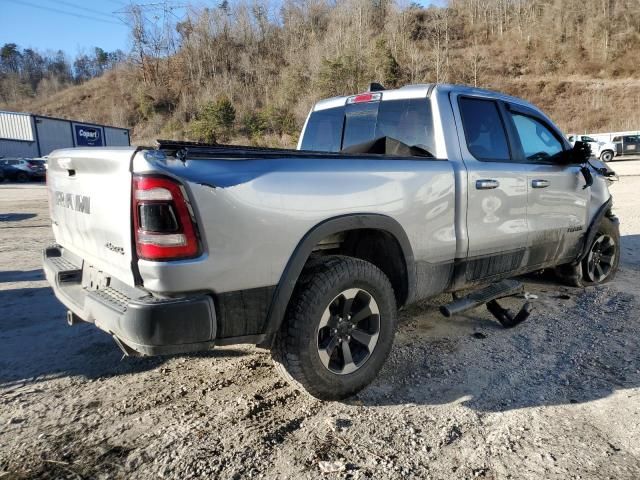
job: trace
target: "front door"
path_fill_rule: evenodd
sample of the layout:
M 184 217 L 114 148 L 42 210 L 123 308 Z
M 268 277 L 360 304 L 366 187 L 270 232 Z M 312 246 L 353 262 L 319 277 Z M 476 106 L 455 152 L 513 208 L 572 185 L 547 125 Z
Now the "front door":
M 507 104 L 508 111 L 507 120 L 513 127 L 517 137 L 515 143 L 527 165 L 527 219 L 529 232 L 527 246 L 527 266 L 532 269 L 572 260 L 577 255 L 580 237 L 585 234 L 589 196 L 589 190 L 584 188 L 585 180 L 578 165 L 566 165 L 560 161 L 564 150 L 570 148 L 562 136 L 548 121 L 533 111 L 517 105 Z

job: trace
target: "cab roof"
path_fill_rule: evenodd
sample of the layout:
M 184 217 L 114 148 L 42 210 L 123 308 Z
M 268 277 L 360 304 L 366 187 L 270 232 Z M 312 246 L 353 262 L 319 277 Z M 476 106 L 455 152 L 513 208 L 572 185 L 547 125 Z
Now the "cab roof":
M 441 84 L 432 83 L 428 84 L 414 84 L 408 85 L 395 89 L 388 89 L 379 91 L 382 95 L 382 101 L 387 100 L 393 100 L 413 98 L 425 98 L 430 96 L 432 92 L 443 93 L 447 94 L 453 92 L 464 94 L 475 95 L 507 101 L 538 110 L 536 107 L 522 99 L 491 90 L 456 84 Z M 346 105 L 347 99 L 354 96 L 352 94 L 347 96 L 338 96 L 318 101 L 314 106 L 313 111 L 317 111 Z

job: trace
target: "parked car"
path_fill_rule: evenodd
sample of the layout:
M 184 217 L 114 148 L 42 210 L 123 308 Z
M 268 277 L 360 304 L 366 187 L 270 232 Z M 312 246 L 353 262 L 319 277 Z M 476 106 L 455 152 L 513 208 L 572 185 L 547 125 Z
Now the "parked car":
M 616 146 L 614 143 L 606 141 L 599 141 L 587 135 L 581 135 L 573 134 L 568 136 L 568 140 L 572 146 L 576 141 L 580 141 L 589 145 L 593 156 L 604 162 L 608 162 L 612 160 L 616 153 Z
M 55 151 L 49 156 L 48 184 L 52 225 L 56 243 L 44 251 L 44 270 L 57 297 L 68 309 L 67 322 L 87 321 L 110 334 L 126 355 L 176 354 L 247 342 L 271 349 L 276 366 L 285 378 L 318 398 L 341 399 L 356 393 L 374 379 L 392 349 L 398 308 L 443 293 L 489 284 L 496 299 L 509 277 L 555 267 L 564 279 L 576 285 L 596 285 L 614 278 L 620 257 L 620 236 L 603 163 L 587 162 L 588 151 L 580 141 L 573 148 L 552 121 L 536 107 L 520 99 L 481 89 L 449 85 L 416 85 L 393 90 L 372 91 L 320 101 L 310 112 L 297 150 L 161 142 L 157 149 L 81 148 Z
M 0 167 L 2 170 L 6 179 L 22 182 L 25 182 L 31 180 L 39 180 L 44 179 L 46 171 L 45 164 L 45 160 L 41 159 L 13 158 L 4 158 L 0 160 Z
M 612 141 L 615 146 L 616 152 L 616 156 L 629 155 L 640 155 L 640 135 L 623 135 L 621 136 L 615 136 Z

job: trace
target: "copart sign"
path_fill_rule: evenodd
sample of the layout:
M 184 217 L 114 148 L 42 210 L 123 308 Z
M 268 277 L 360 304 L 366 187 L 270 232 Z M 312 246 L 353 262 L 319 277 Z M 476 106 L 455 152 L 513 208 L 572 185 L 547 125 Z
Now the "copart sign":
M 74 125 L 75 133 L 75 140 L 77 146 L 104 146 L 103 137 L 103 133 L 102 128 L 98 127 L 89 126 L 83 125 Z

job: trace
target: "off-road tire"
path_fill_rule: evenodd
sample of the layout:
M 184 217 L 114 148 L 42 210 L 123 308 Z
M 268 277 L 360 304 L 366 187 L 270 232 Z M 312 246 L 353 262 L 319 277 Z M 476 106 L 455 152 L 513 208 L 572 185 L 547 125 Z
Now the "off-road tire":
M 614 153 L 610 150 L 606 150 L 602 152 L 600 156 L 600 160 L 606 163 L 607 162 L 611 161 L 614 157 Z
M 588 249 L 584 259 L 580 263 L 576 265 L 567 264 L 556 267 L 556 273 L 563 282 L 571 286 L 583 287 L 606 283 L 614 279 L 619 266 L 620 256 L 620 237 L 618 225 L 606 216 L 601 222 L 594 238 Z M 601 281 L 592 281 L 587 273 L 589 267 L 588 263 L 589 257 L 589 253 L 594 245 L 602 235 L 609 236 L 613 241 L 615 245 L 615 251 L 610 273 Z
M 272 351 L 272 356 L 278 372 L 295 387 L 323 400 L 338 400 L 352 396 L 373 381 L 386 360 L 393 344 L 397 319 L 397 312 L 394 291 L 389 280 L 381 270 L 367 261 L 345 256 L 329 256 L 315 262 L 304 270 L 293 294 L 282 326 L 276 338 Z M 354 373 L 338 374 L 327 369 L 320 359 L 318 343 L 318 329 L 323 314 L 333 300 L 344 291 L 353 288 L 364 289 L 376 301 L 379 312 L 379 333 L 377 343 L 364 363 Z

